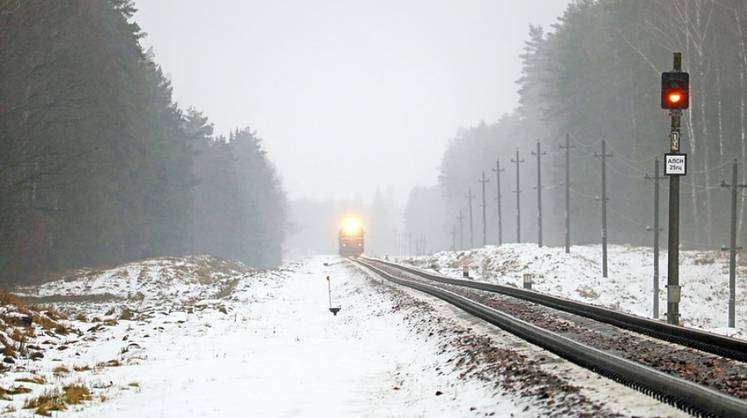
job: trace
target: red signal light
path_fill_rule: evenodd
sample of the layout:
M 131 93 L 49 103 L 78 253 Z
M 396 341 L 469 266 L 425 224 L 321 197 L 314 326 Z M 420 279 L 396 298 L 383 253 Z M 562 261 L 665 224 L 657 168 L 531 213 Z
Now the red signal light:
M 689 106 L 689 74 L 682 72 L 666 72 L 662 74 L 661 103 L 661 107 L 664 109 L 687 109 Z

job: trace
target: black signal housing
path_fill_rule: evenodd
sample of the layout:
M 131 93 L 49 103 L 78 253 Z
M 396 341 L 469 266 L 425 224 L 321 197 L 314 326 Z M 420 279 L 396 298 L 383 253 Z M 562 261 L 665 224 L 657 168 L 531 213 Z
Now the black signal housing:
M 685 72 L 664 72 L 662 75 L 661 102 L 661 107 L 664 109 L 674 110 L 689 109 L 689 73 Z

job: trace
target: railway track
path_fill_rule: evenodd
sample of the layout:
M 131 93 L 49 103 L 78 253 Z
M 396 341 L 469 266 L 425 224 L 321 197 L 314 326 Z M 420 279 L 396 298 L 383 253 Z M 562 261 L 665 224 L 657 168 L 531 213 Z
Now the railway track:
M 747 417 L 747 385 L 744 378 L 747 374 L 747 364 L 660 341 L 623 330 L 609 319 L 602 320 L 533 301 L 527 304 L 528 299 L 477 287 L 474 282 L 446 278 L 385 261 L 364 258 L 353 261 L 379 276 L 400 285 L 412 288 L 439 298 L 528 341 L 584 367 L 655 397 L 690 413 L 703 416 Z
M 362 258 L 366 261 L 398 269 L 431 281 L 482 290 L 521 299 L 609 324 L 653 337 L 743 362 L 747 362 L 747 342 L 741 340 L 694 329 L 682 327 L 605 308 L 559 297 L 513 287 L 476 281 L 455 279 L 425 271 L 412 267 L 377 259 Z

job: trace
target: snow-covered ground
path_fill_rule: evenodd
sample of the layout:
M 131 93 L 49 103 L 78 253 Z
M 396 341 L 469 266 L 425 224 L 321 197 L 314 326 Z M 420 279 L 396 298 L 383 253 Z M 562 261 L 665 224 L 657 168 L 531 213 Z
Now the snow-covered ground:
M 407 258 L 402 260 L 418 266 L 439 271 L 450 276 L 461 277 L 463 267 L 467 266 L 474 279 L 518 286 L 523 286 L 523 273 L 536 274 L 534 286 L 535 290 L 612 308 L 642 316 L 653 317 L 653 249 L 648 248 L 612 245 L 608 247 L 608 278 L 603 278 L 601 272 L 601 246 L 573 246 L 569 255 L 560 247 L 548 247 L 538 248 L 536 244 L 505 244 L 499 247 L 489 246 L 473 250 L 439 252 L 432 256 Z M 680 251 L 680 283 L 682 287 L 680 310 L 682 324 L 747 340 L 747 266 L 737 265 L 736 328 L 727 328 L 728 286 L 728 259 L 725 253 L 709 251 Z M 663 319 L 666 311 L 666 251 L 661 251 L 660 258 L 659 318 Z
M 190 320 L 183 313 L 172 319 L 185 319 L 184 327 L 159 335 L 148 350 L 148 370 L 118 368 L 109 379 L 120 381 L 138 380 L 140 391 L 123 395 L 119 400 L 88 408 L 78 416 L 107 417 L 259 416 L 263 417 L 280 416 L 454 416 L 456 411 L 486 402 L 495 403 L 480 387 L 464 387 L 459 403 L 435 396 L 440 381 L 433 370 L 435 347 L 422 344 L 401 325 L 401 319 L 386 315 L 391 305 L 384 296 L 367 293 L 341 265 L 323 266 L 338 259 L 317 258 L 290 274 L 269 300 L 257 300 L 253 288 L 236 291 L 233 315 L 213 314 Z M 326 275 L 330 275 L 336 300 L 344 300 L 341 314 L 335 317 L 327 310 L 328 294 Z M 417 377 L 418 384 L 403 385 L 393 390 L 402 374 Z
M 437 367 L 439 348 L 435 342 L 425 343 L 403 323 L 403 313 L 391 314 L 394 301 L 366 286 L 367 278 L 336 257 L 320 257 L 278 271 L 258 272 L 210 258 L 156 259 L 98 272 L 86 272 L 36 288 L 22 289 L 25 297 L 43 297 L 63 311 L 79 319 L 58 320 L 77 332 L 55 336 L 35 326 L 25 343 L 44 347 L 42 359 L 19 355 L 10 369 L 0 376 L 0 388 L 11 391 L 20 387 L 31 392 L 7 396 L 0 404 L 4 416 L 34 416 L 34 409 L 23 409 L 26 402 L 46 393 L 64 400 L 64 388 L 76 384 L 90 389 L 90 398 L 79 404 L 67 404 L 65 412 L 51 412 L 58 416 L 106 417 L 277 416 L 461 416 L 467 411 L 502 405 L 502 410 L 519 415 L 526 406 L 504 401 L 482 382 L 467 382 L 457 386 Z M 328 311 L 327 274 L 331 277 L 334 301 L 342 303 L 342 313 L 335 317 Z M 451 396 L 439 396 L 449 385 Z M 80 296 L 97 296 L 90 300 Z
M 78 272 L 64 279 L 20 291 L 22 295 L 47 307 L 33 308 L 0 297 L 0 334 L 14 351 L 5 353 L 6 367 L 0 376 L 0 416 L 30 417 L 41 411 L 59 417 L 223 417 L 246 416 L 271 417 L 350 417 L 565 416 L 572 415 L 601 416 L 683 416 L 681 412 L 570 363 L 420 293 L 384 283 L 338 257 L 317 257 L 275 270 L 260 271 L 212 257 L 152 259 L 107 270 Z M 342 312 L 334 317 L 328 309 L 327 275 L 331 280 L 333 305 L 341 305 Z M 18 320 L 26 315 L 34 315 L 31 327 Z

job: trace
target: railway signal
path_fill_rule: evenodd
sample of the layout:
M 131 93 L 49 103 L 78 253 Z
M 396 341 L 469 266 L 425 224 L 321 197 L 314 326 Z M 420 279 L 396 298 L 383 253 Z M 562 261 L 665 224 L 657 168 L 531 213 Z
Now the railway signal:
M 674 70 L 676 71 L 662 73 L 661 102 L 661 108 L 671 110 L 679 110 L 688 109 L 689 105 L 689 73 Z
M 669 220 L 668 243 L 667 292 L 667 323 L 679 325 L 679 304 L 681 297 L 681 290 L 679 284 L 679 185 L 679 177 L 686 174 L 686 154 L 680 154 L 680 131 L 682 111 L 689 108 L 689 74 L 682 71 L 682 54 L 676 51 L 673 55 L 673 71 L 662 73 L 661 107 L 669 111 L 671 119 L 670 140 L 670 151 L 665 157 L 665 175 L 669 176 L 670 185 L 669 192 Z

